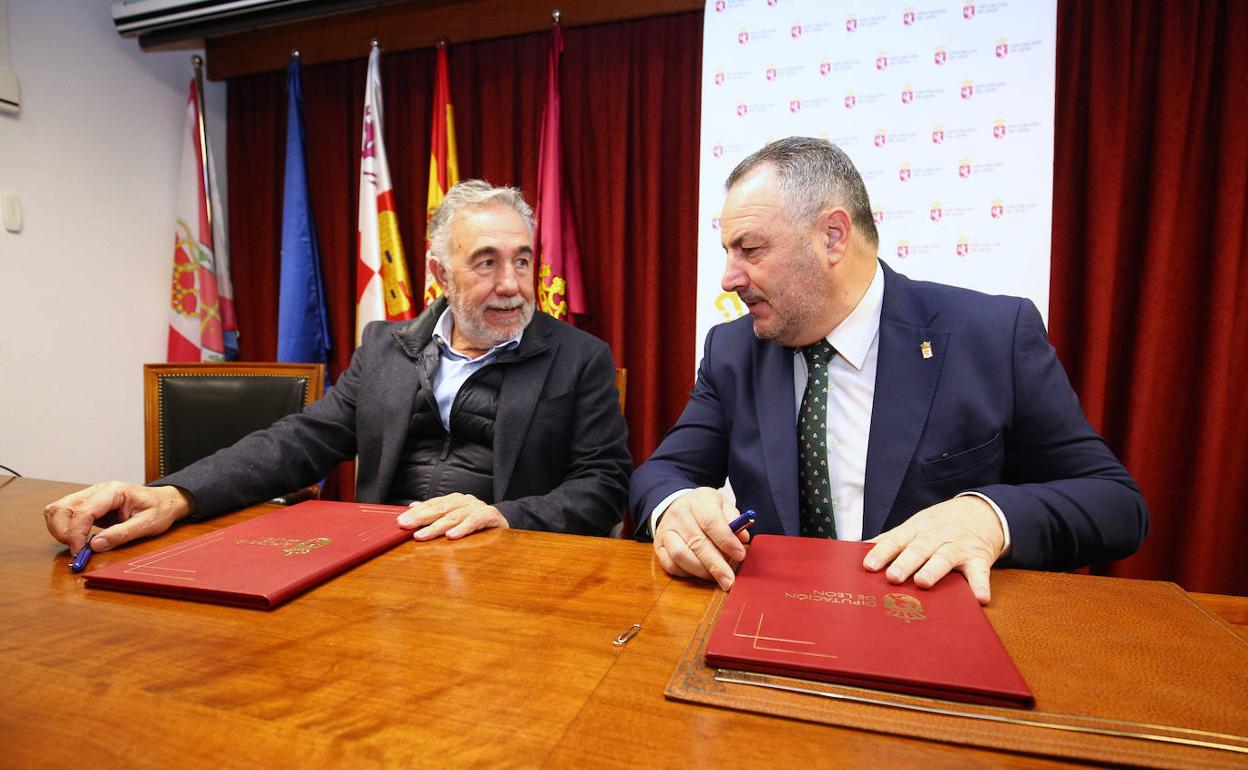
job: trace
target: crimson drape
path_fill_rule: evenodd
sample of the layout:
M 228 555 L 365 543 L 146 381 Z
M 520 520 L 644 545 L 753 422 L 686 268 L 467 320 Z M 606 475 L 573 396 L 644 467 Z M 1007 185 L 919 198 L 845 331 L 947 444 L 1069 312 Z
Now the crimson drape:
M 627 414 L 633 458 L 644 460 L 684 407 L 693 378 L 693 343 L 702 16 L 692 13 L 566 31 L 563 65 L 563 129 L 568 183 L 575 206 L 590 319 L 581 327 L 610 343 L 618 365 L 628 369 Z M 228 89 L 228 149 L 233 275 L 240 312 L 241 356 L 249 361 L 274 358 L 284 118 L 284 76 L 274 73 L 232 79 Z M 320 245 L 332 336 L 331 378 L 348 365 L 353 343 L 359 144 L 367 50 L 356 60 L 303 68 L 309 187 Z M 450 46 L 450 70 L 461 176 L 521 186 L 531 201 L 536 188 L 538 144 L 549 33 Z M 432 49 L 383 55 L 384 126 L 401 231 L 414 286 L 423 286 L 425 219 L 434 63 Z M 339 475 L 349 490 L 349 473 Z
M 1237 389 L 1248 385 L 1244 343 L 1248 336 L 1248 307 L 1241 300 L 1247 278 L 1248 162 L 1248 4 L 1234 0 L 1162 0 L 1151 2 L 1085 0 L 1059 4 L 1050 334 L 1090 417 L 1141 484 L 1151 510 L 1152 530 L 1141 552 L 1103 571 L 1122 576 L 1172 579 L 1190 590 L 1248 594 L 1248 560 L 1241 555 L 1248 540 L 1248 407 L 1234 407 Z
M 1234 407 L 1234 388 L 1246 381 L 1240 348 L 1248 337 L 1248 311 L 1237 299 L 1246 282 L 1248 137 L 1241 103 L 1248 97 L 1248 4 L 1236 0 L 1059 2 L 1050 334 L 1091 419 L 1141 483 L 1152 511 L 1152 533 L 1139 555 L 1097 571 L 1119 575 L 1176 580 L 1190 590 L 1248 593 L 1248 562 L 1237 553 L 1248 541 L 1248 409 Z M 628 418 L 634 459 L 643 460 L 683 409 L 692 377 L 695 275 L 701 13 L 567 31 L 563 81 L 565 150 L 593 318 L 585 328 L 610 342 L 619 364 L 629 368 Z M 281 73 L 232 79 L 229 90 L 229 168 L 233 269 L 245 358 L 272 359 L 275 339 L 284 89 Z M 451 69 L 462 173 L 534 190 L 546 36 L 531 35 L 452 47 Z M 346 366 L 351 344 L 356 178 L 366 50 L 358 61 L 304 68 L 310 175 L 334 339 L 333 374 Z M 413 51 L 384 57 L 385 129 L 413 282 L 421 286 L 433 51 Z

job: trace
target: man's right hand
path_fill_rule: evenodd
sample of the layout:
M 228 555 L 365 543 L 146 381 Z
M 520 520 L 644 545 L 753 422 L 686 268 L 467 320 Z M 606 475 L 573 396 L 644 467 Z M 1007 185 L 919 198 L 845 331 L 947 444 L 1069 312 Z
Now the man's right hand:
M 674 500 L 660 518 L 654 534 L 654 548 L 662 566 L 670 574 L 677 576 L 691 576 L 713 580 L 725 591 L 731 587 L 735 577 L 734 569 L 745 557 L 749 534 L 744 530 L 734 535 L 727 524 L 738 515 L 736 509 L 716 490 L 709 487 L 699 487 Z
M 71 494 L 45 506 L 44 513 L 46 525 L 53 537 L 69 546 L 71 553 L 77 554 L 90 540 L 93 551 L 104 551 L 138 538 L 156 535 L 165 531 L 175 522 L 191 513 L 191 500 L 180 490 L 174 486 L 151 487 L 113 481 L 95 485 Z M 91 539 L 90 531 L 97 520 L 115 511 L 119 523 L 104 529 Z

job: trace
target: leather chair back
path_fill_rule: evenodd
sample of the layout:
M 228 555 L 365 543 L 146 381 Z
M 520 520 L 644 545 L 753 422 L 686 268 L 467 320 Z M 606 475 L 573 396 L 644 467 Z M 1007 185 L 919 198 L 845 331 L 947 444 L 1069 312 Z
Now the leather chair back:
M 146 476 L 149 482 L 180 469 L 291 413 L 298 412 L 323 395 L 325 371 L 321 364 L 233 363 L 192 363 L 188 364 L 147 364 L 144 368 Z

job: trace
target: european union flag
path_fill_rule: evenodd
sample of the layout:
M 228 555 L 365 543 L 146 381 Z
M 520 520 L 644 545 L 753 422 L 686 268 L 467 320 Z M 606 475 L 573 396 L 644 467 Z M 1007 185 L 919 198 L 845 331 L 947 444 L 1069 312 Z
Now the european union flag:
M 303 104 L 298 56 L 292 56 L 288 68 L 288 103 L 285 172 L 284 178 L 277 358 L 281 362 L 325 363 L 330 345 L 327 316 L 314 223 L 309 203 L 304 149 Z

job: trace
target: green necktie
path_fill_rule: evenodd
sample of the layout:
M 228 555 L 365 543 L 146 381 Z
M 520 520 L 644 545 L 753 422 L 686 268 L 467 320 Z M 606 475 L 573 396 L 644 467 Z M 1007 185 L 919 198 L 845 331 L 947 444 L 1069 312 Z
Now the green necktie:
M 825 339 L 801 349 L 808 366 L 808 379 L 798 418 L 800 535 L 812 537 L 837 538 L 828 470 L 827 420 L 828 366 L 836 351 Z

